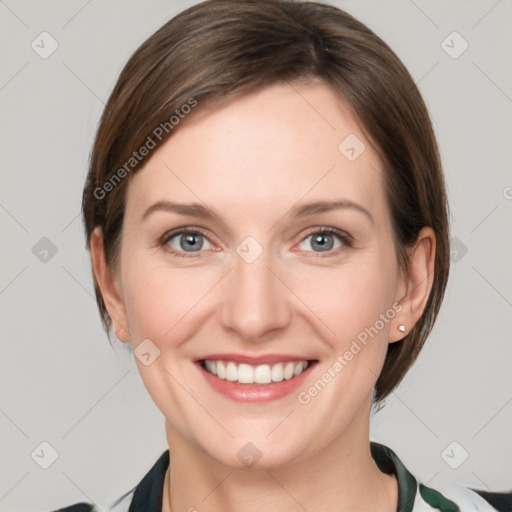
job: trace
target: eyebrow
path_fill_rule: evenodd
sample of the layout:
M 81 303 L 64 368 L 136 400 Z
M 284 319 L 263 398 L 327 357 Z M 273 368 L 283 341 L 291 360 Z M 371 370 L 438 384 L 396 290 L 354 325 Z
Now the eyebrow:
M 301 218 L 338 209 L 351 209 L 359 212 L 363 214 L 374 224 L 374 220 L 371 214 L 367 209 L 360 205 L 351 201 L 342 200 L 340 201 L 321 201 L 296 205 L 286 214 L 286 217 L 297 217 Z M 184 204 L 161 200 L 148 207 L 142 216 L 141 220 L 144 221 L 154 212 L 159 211 L 165 211 L 173 213 L 207 219 L 215 219 L 224 223 L 220 217 L 210 208 L 204 205 L 197 203 Z

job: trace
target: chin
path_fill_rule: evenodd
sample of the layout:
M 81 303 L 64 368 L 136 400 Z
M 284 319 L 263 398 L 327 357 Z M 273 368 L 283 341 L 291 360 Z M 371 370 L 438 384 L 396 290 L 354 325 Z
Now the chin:
M 271 442 L 267 439 L 255 438 L 244 436 L 232 440 L 228 443 L 224 443 L 214 447 L 204 447 L 204 451 L 216 462 L 232 469 L 267 470 L 272 470 L 288 466 L 304 456 L 304 447 L 288 443 L 287 444 Z

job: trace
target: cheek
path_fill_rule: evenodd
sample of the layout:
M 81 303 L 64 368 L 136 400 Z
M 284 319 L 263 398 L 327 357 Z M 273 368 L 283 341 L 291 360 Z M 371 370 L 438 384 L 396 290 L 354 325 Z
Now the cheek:
M 400 307 L 393 307 L 398 274 L 398 269 L 392 254 L 388 259 L 376 255 L 362 258 L 359 262 L 322 276 L 318 273 L 315 286 L 304 284 L 300 293 L 308 297 L 308 305 L 318 317 L 317 326 L 327 325 L 328 329 L 323 328 L 322 334 L 330 353 L 324 360 L 316 381 L 299 391 L 297 400 L 309 413 L 308 418 L 317 418 L 322 423 L 327 409 L 336 428 L 324 430 L 326 436 L 335 434 L 336 429 L 348 424 L 351 418 L 350 411 L 360 411 L 370 395 L 382 368 L 387 350 L 390 324 Z
M 376 253 L 354 258 L 350 264 L 328 269 L 320 268 L 310 270 L 305 278 L 296 276 L 293 279 L 293 288 L 306 305 L 317 317 L 317 325 L 324 324 L 324 334 L 337 349 L 342 349 L 362 332 L 376 324 L 385 339 L 389 323 L 378 322 L 382 315 L 388 314 L 386 318 L 394 316 L 393 305 L 397 283 L 397 267 L 393 257 L 381 257 Z
M 126 260 L 124 276 L 128 322 L 135 344 L 140 340 L 148 338 L 159 344 L 168 343 L 173 339 L 182 339 L 187 337 L 188 331 L 194 325 L 190 321 L 201 308 L 201 303 L 206 294 L 213 288 L 218 278 L 217 274 L 214 269 L 207 270 L 179 269 L 160 264 L 156 264 L 149 258 L 133 256 Z

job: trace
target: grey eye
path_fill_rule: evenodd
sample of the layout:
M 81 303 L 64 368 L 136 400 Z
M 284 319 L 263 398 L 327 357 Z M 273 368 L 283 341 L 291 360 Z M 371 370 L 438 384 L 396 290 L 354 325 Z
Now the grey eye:
M 168 243 L 173 249 L 178 251 L 193 252 L 199 251 L 203 249 L 205 245 L 210 243 L 202 234 L 198 233 L 188 232 L 178 234 L 169 239 Z
M 305 247 L 307 248 L 301 247 L 301 250 L 312 250 L 315 252 L 325 252 L 330 251 L 339 247 L 342 245 L 339 238 L 336 234 L 317 232 L 319 233 L 314 233 L 306 237 L 300 244 L 308 244 L 311 248 Z

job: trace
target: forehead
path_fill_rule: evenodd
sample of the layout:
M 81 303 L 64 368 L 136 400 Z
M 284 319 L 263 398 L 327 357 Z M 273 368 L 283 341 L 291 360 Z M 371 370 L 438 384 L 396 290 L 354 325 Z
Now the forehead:
M 168 198 L 207 203 L 220 212 L 238 208 L 237 214 L 250 214 L 256 211 L 279 214 L 282 210 L 302 200 L 348 199 L 360 202 L 376 210 L 385 208 L 382 163 L 349 107 L 326 85 L 317 83 L 308 85 L 282 84 L 272 86 L 236 99 L 216 109 L 201 108 L 201 104 L 168 140 L 156 149 L 145 166 L 134 175 L 129 187 L 127 204 L 131 208 L 141 209 L 153 202 Z

